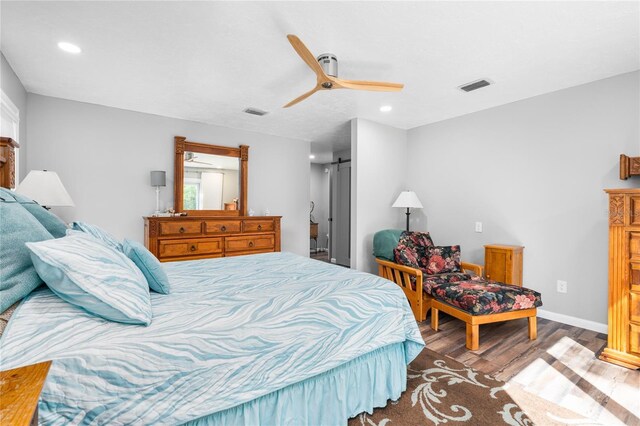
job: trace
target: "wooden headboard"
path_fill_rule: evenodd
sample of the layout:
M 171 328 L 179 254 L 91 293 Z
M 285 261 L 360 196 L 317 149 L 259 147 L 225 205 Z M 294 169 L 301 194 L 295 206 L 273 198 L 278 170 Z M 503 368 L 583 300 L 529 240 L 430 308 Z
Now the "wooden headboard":
M 16 181 L 15 172 L 15 164 L 16 158 L 14 149 L 19 148 L 19 144 L 11 138 L 4 137 L 0 137 L 0 187 L 11 189 L 15 188 Z

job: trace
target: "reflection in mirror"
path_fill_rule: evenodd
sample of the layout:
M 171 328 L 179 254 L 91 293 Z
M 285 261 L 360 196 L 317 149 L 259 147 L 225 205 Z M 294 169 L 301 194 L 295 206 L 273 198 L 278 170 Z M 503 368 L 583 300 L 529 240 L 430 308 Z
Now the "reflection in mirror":
M 238 210 L 240 193 L 240 158 L 232 157 L 184 151 L 183 210 Z

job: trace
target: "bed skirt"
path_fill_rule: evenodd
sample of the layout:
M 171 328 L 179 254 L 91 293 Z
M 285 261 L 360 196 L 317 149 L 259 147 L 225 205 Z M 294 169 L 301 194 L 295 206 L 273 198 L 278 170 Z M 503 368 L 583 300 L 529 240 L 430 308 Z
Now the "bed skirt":
M 295 425 L 346 425 L 348 419 L 364 411 L 371 413 L 375 407 L 385 407 L 390 400 L 397 400 L 406 389 L 407 377 L 407 366 L 406 341 L 378 349 L 322 374 L 284 388 L 238 406 L 215 413 L 187 423 L 188 426 L 223 425 L 254 425 L 258 426 Z

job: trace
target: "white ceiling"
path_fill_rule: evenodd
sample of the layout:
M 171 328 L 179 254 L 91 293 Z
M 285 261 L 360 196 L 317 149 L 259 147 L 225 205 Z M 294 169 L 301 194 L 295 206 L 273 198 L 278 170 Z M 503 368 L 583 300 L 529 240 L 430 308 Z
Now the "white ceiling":
M 406 129 L 631 71 L 640 69 L 640 15 L 638 2 L 296 2 L 1 2 L 1 50 L 29 92 L 312 141 L 326 150 L 341 149 L 349 145 L 349 119 L 359 117 Z M 298 35 L 315 55 L 330 51 L 338 56 L 340 78 L 405 82 L 405 90 L 399 93 L 364 92 L 348 90 L 324 91 L 287 110 L 280 107 L 314 86 L 314 76 L 285 39 L 288 32 Z M 478 78 L 490 78 L 496 85 L 467 94 L 455 88 Z M 76 57 L 61 51 L 55 45 L 62 40 L 78 44 L 84 51 Z M 264 117 L 250 116 L 241 111 L 250 105 L 271 112 Z M 392 112 L 380 113 L 380 105 L 392 105 Z

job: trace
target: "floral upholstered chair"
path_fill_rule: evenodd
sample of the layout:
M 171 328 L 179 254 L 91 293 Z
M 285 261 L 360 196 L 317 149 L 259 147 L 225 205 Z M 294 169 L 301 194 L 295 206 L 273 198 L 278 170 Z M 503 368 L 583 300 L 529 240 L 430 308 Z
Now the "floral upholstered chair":
M 479 346 L 479 325 L 482 324 L 528 317 L 530 339 L 536 339 L 536 321 L 537 307 L 542 305 L 540 293 L 525 288 L 483 279 L 483 266 L 462 262 L 460 258 L 460 246 L 435 246 L 429 233 L 387 230 L 378 232 L 374 237 L 374 254 L 379 267 L 379 275 L 391 280 L 401 287 L 408 299 L 417 321 L 422 321 L 426 319 L 427 312 L 431 309 L 431 328 L 438 330 L 438 314 L 441 310 L 467 323 L 467 349 L 477 350 Z

